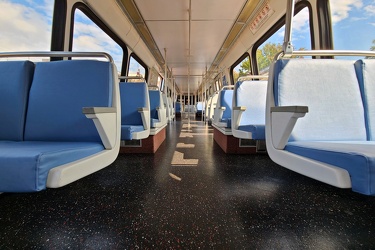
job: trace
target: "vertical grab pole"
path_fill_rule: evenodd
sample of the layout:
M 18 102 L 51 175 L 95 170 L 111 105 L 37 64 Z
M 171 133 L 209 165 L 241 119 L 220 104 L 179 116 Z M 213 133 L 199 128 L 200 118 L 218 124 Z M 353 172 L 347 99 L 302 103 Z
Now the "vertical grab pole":
M 201 92 L 201 96 L 202 108 L 202 114 L 201 121 L 205 120 L 204 119 L 204 112 L 205 106 L 204 97 L 203 92 L 204 94 L 204 86 L 203 77 L 202 75 L 202 79 L 201 88 L 202 86 L 201 90 L 202 88 Z
M 291 57 L 292 51 L 293 53 L 292 36 L 292 30 L 293 18 L 294 14 L 295 0 L 287 0 L 286 19 L 285 30 L 283 47 L 284 55 L 284 57 Z
M 188 69 L 188 102 L 187 106 L 188 108 L 188 125 L 190 129 L 190 64 L 189 62 Z
M 164 73 L 164 79 L 165 83 L 164 84 L 164 88 L 166 85 L 166 90 L 167 90 L 165 94 L 166 94 L 167 100 L 168 98 L 168 82 L 167 65 L 167 50 L 168 49 L 164 48 L 164 53 L 165 51 L 164 56 L 165 60 Z M 168 106 L 168 100 L 165 101 L 167 101 L 166 105 Z M 166 111 L 168 107 L 165 107 Z M 167 117 L 169 117 L 170 118 L 169 114 Z M 169 121 L 170 123 L 170 120 Z
M 176 99 L 177 101 L 175 90 L 176 92 L 175 86 L 175 82 L 173 78 L 172 79 L 173 73 L 173 68 L 171 68 L 171 79 L 173 88 L 172 95 L 171 100 L 172 98 L 172 116 L 174 111 L 174 116 L 175 114 L 176 116 L 175 111 L 175 105 Z M 175 116 L 174 117 L 173 119 L 172 117 L 172 121 L 176 120 L 175 119 Z

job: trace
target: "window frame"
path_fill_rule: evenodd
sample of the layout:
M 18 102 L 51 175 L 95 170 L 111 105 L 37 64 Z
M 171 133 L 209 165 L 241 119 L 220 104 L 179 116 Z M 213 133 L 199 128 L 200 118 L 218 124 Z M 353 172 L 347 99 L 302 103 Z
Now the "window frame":
M 147 65 L 133 52 L 129 55 L 127 70 L 126 76 L 129 76 L 130 62 L 131 58 L 132 58 L 138 62 L 143 68 L 144 66 L 145 71 L 145 75 L 144 78 L 146 81 L 147 82 L 149 75 L 149 70 Z
M 235 67 L 236 67 L 243 61 L 248 57 L 250 65 L 250 70 L 253 71 L 252 68 L 252 63 L 250 55 L 248 52 L 245 52 L 240 58 L 235 61 L 232 65 L 230 69 L 230 76 L 231 80 L 230 78 L 232 84 L 230 85 L 234 85 L 236 82 L 235 83 L 234 78 L 233 71 Z
M 78 2 L 73 5 L 71 12 L 71 21 L 69 45 L 69 51 L 72 51 L 73 43 L 74 26 L 75 22 L 74 18 L 75 16 L 75 12 L 77 9 L 79 10 L 84 14 L 94 23 L 105 33 L 115 42 L 122 48 L 123 52 L 121 71 L 121 75 L 125 75 L 127 67 L 128 61 L 127 63 L 128 55 L 128 48 L 125 42 L 110 29 L 98 16 L 94 14 L 91 10 L 86 4 L 79 2 Z
M 286 13 L 258 40 L 255 42 L 251 50 L 251 54 L 250 58 L 253 71 L 253 74 L 258 75 L 259 71 L 257 62 L 256 53 L 258 48 L 273 35 L 284 25 L 285 25 L 286 19 Z M 302 1 L 300 2 L 299 2 L 295 5 L 294 16 L 298 14 L 302 9 L 307 8 L 308 8 L 309 14 L 310 33 L 311 43 L 311 49 L 314 50 L 315 48 L 314 29 L 312 16 L 313 16 L 311 4 L 307 1 Z

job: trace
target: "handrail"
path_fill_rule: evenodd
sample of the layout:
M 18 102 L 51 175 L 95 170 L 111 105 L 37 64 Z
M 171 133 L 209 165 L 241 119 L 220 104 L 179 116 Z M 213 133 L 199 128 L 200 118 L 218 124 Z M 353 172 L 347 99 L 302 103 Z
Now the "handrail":
M 149 91 L 150 89 L 153 90 L 151 89 L 159 90 L 159 87 L 156 85 L 149 85 L 148 87 Z
M 375 57 L 375 51 L 370 51 L 350 50 L 298 50 L 294 51 L 286 57 L 289 58 L 295 56 L 366 56 Z M 280 52 L 276 54 L 275 59 L 276 60 L 284 57 L 286 55 L 282 52 Z
M 260 79 L 258 80 L 262 79 L 266 79 L 266 80 L 268 79 L 268 75 L 246 75 L 248 76 L 243 76 L 239 77 L 237 81 L 243 81 L 247 80 Z
M 113 59 L 108 53 L 102 52 L 84 52 L 52 51 L 26 51 L 24 52 L 0 52 L 0 58 L 11 57 L 101 57 L 106 58 L 109 62 L 114 63 Z
M 225 87 L 224 85 L 221 89 L 221 90 L 226 89 L 234 89 L 234 85 L 226 85 Z
M 121 80 L 143 80 L 141 81 L 146 82 L 145 78 L 138 76 L 119 76 L 118 79 Z

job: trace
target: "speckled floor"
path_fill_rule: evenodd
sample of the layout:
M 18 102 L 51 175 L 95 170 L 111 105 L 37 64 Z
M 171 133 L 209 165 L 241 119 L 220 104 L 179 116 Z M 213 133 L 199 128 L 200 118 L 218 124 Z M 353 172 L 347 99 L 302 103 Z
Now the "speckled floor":
M 101 171 L 60 189 L 50 189 L 37 193 L 0 195 L 0 249 L 271 249 L 375 249 L 375 197 L 370 197 L 326 185 L 292 172 L 275 164 L 265 155 L 225 155 L 213 141 L 211 129 L 200 122 L 192 121 L 189 126 L 185 120 L 168 125 L 167 138 L 155 155 L 120 155 L 115 163 Z

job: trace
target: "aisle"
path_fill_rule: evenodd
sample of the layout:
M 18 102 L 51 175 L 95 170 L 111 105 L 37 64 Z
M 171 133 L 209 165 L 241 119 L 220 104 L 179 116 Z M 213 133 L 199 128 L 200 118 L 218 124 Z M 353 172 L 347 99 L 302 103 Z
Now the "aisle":
M 326 185 L 283 168 L 273 163 L 266 154 L 254 155 L 226 155 L 213 141 L 211 128 L 203 123 L 192 118 L 189 123 L 186 119 L 169 124 L 167 130 L 167 139 L 155 154 L 120 155 L 112 165 L 94 174 L 60 189 L 49 189 L 38 193 L 22 194 L 0 194 L 0 249 L 185 249 L 247 249 L 252 248 L 267 249 L 271 248 L 298 249 L 314 248 L 318 249 L 358 247 L 371 248 L 375 245 L 373 234 L 375 230 L 375 198 L 357 194 L 349 190 L 342 190 Z

